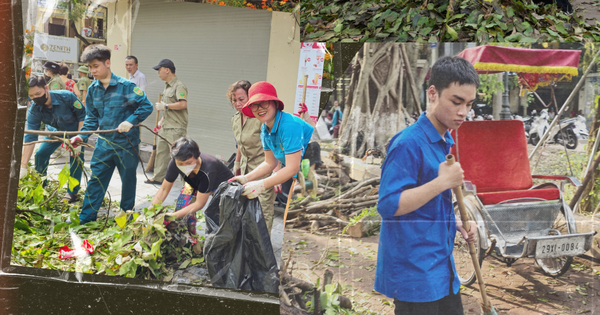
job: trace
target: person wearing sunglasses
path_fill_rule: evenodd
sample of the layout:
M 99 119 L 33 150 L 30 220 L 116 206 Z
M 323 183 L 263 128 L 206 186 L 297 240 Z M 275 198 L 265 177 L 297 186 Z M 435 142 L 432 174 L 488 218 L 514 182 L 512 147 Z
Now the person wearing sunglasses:
M 51 131 L 79 131 L 83 125 L 86 115 L 86 111 L 79 99 L 71 92 L 67 90 L 50 90 L 43 77 L 33 76 L 29 82 L 29 87 L 28 96 L 34 101 L 28 110 L 26 130 L 40 130 L 42 121 Z M 35 155 L 35 170 L 42 175 L 46 175 L 51 155 L 61 144 L 60 142 L 45 142 L 40 145 Z M 38 140 L 38 135 L 26 134 L 24 138 L 24 144 L 21 162 L 20 179 L 27 175 L 27 171 L 28 163 L 33 153 L 35 145 L 27 144 Z M 83 168 L 83 147 L 82 152 L 75 156 L 70 156 L 70 176 L 80 182 Z M 80 186 L 78 185 L 72 190 L 67 187 L 67 193 L 63 199 L 72 203 L 78 199 L 77 196 Z M 51 140 L 48 136 L 43 140 Z
M 234 180 L 245 186 L 243 195 L 251 199 L 256 198 L 268 188 L 284 183 L 298 173 L 301 161 L 312 135 L 314 128 L 300 118 L 289 113 L 283 112 L 284 104 L 277 96 L 276 88 L 271 84 L 263 81 L 255 83 L 249 90 L 249 99 L 242 109 L 244 115 L 257 118 L 262 124 L 261 129 L 261 140 L 265 156 L 265 161 L 250 173 L 232 178 L 230 182 Z M 277 167 L 279 162 L 284 166 L 279 171 L 264 179 L 262 177 L 269 174 Z

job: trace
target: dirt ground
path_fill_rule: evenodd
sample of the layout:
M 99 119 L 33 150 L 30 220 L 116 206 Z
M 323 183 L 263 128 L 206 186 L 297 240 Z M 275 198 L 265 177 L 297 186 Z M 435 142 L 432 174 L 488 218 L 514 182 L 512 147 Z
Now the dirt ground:
M 600 6 L 598 6 L 598 1 L 596 0 L 572 0 L 570 1 L 575 10 L 579 9 L 583 10 L 583 14 L 586 19 L 589 22 L 594 19 L 596 19 L 600 21 L 600 9 L 599 11 Z M 596 4 L 596 6 L 593 5 Z
M 481 269 L 487 288 L 487 293 L 498 314 L 522 315 L 527 314 L 600 314 L 600 264 L 586 259 L 577 258 L 569 270 L 562 277 L 554 278 L 545 276 L 531 258 L 519 259 L 510 267 L 489 255 L 484 261 Z M 335 231 L 317 235 L 303 230 L 293 229 L 286 229 L 282 255 L 287 259 L 289 252 L 293 249 L 292 260 L 293 264 L 292 275 L 297 278 L 316 283 L 318 278 L 322 278 L 325 269 L 330 269 L 335 275 L 333 281 L 344 285 L 344 294 L 352 300 L 355 311 L 361 314 L 393 314 L 393 300 L 373 291 L 379 235 L 358 239 L 342 236 Z M 481 298 L 477 283 L 461 289 L 463 305 L 466 314 L 481 314 L 480 305 Z
M 600 262 L 577 257 L 571 267 L 563 276 L 556 278 L 545 276 L 532 258 L 519 259 L 510 267 L 492 256 L 487 256 L 481 268 L 487 288 L 487 293 L 498 314 L 600 314 Z M 393 300 L 385 296 L 373 291 L 378 245 L 378 234 L 357 240 L 341 234 L 341 228 L 334 227 L 314 234 L 302 229 L 285 229 L 282 251 L 282 259 L 287 259 L 292 251 L 292 276 L 315 284 L 318 278 L 323 278 L 324 270 L 329 269 L 335 274 L 333 281 L 343 284 L 344 295 L 352 300 L 355 311 L 361 314 L 393 314 Z M 561 145 L 550 144 L 543 150 L 539 163 L 536 158 L 532 159 L 531 167 L 535 174 L 569 174 L 567 158 Z M 468 287 L 461 288 L 462 298 L 465 314 L 481 314 L 480 305 L 481 298 L 477 283 Z M 585 160 L 585 143 L 580 143 L 577 149 L 568 153 L 575 175 L 579 176 Z M 573 193 L 574 189 L 570 189 L 564 196 L 568 199 Z M 534 148 L 530 144 L 529 151 Z

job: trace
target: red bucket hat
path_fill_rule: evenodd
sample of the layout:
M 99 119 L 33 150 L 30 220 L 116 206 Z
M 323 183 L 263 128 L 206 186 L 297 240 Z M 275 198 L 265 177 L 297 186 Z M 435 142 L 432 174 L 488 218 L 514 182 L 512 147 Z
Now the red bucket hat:
M 275 87 L 271 84 L 264 81 L 253 83 L 248 92 L 249 99 L 242 109 L 243 114 L 249 117 L 255 117 L 253 113 L 250 108 L 251 105 L 265 101 L 273 101 L 277 102 L 277 106 L 279 110 L 283 110 L 284 106 L 283 102 L 277 97 L 277 93 Z

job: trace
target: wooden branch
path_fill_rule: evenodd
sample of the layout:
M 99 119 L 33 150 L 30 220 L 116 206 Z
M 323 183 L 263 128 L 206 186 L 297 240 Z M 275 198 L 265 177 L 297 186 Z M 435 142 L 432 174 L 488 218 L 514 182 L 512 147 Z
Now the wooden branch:
M 325 224 L 337 223 L 345 225 L 346 225 L 350 222 L 344 221 L 342 220 L 333 216 L 328 215 L 324 214 L 302 214 L 299 216 L 299 220 L 311 221 L 316 220 L 322 222 L 330 222 Z
M 600 163 L 600 154 L 598 154 L 594 161 L 592 166 L 588 171 L 580 187 L 578 187 L 573 197 L 570 202 L 569 206 L 572 210 L 578 202 L 582 195 L 583 191 L 593 177 L 595 171 Z
M 19 213 L 31 213 L 41 217 L 43 217 L 41 218 L 47 222 L 52 223 L 52 221 L 45 218 L 44 215 L 41 214 L 37 212 L 30 210 L 23 210 L 17 209 L 16 212 Z
M 342 195 L 336 198 L 337 199 L 344 199 L 351 195 L 357 190 L 365 186 L 373 184 L 379 184 L 380 178 L 381 177 L 376 177 L 378 178 L 374 178 L 364 181 L 360 182 L 356 187 Z
M 299 288 L 304 291 L 312 291 L 315 286 L 311 283 L 298 279 L 289 274 L 284 274 L 282 280 L 283 278 L 283 283 L 287 284 L 291 284 L 294 286 Z
M 292 304 L 288 296 L 285 292 L 281 286 L 279 288 L 279 292 L 281 300 L 286 304 L 286 305 L 291 306 Z

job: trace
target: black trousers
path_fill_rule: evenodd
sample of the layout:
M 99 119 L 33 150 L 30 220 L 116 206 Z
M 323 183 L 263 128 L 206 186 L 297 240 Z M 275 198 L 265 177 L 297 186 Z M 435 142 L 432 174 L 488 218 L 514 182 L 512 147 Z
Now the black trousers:
M 449 260 L 450 275 L 451 274 L 449 290 L 449 295 L 439 300 L 428 302 L 404 302 L 394 298 L 395 310 L 395 315 L 464 315 L 460 291 L 456 294 L 453 293 L 452 288 L 452 284 L 454 280 L 454 274 L 452 271 L 452 267 Z
M 395 309 L 395 315 L 464 315 L 460 292 L 457 294 L 451 294 L 439 300 L 430 302 L 405 302 L 394 299 Z

